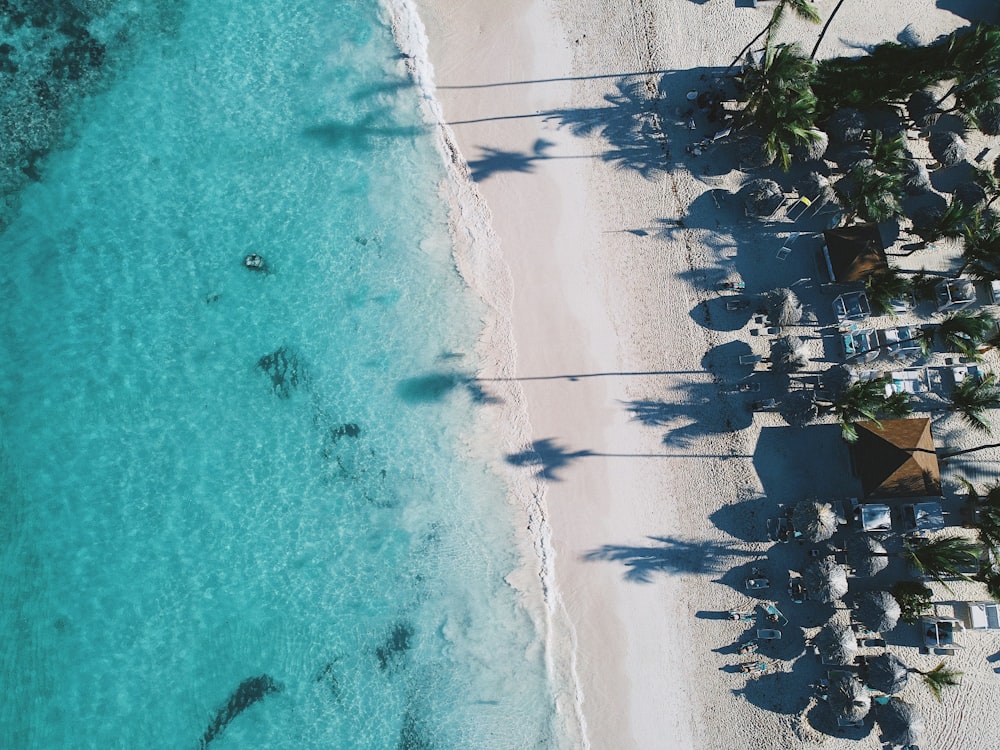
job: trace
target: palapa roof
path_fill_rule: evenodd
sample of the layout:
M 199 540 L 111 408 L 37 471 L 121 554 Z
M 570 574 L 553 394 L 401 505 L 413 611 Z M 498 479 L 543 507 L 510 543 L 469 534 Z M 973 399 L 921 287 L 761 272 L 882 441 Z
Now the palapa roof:
M 881 430 L 875 422 L 857 422 L 858 439 L 853 450 L 865 497 L 918 497 L 941 496 L 941 484 L 939 468 L 931 431 L 930 418 L 883 420 Z
M 882 239 L 876 224 L 868 223 L 824 231 L 826 258 L 834 281 L 841 282 L 863 281 L 875 271 L 888 268 L 888 264 Z

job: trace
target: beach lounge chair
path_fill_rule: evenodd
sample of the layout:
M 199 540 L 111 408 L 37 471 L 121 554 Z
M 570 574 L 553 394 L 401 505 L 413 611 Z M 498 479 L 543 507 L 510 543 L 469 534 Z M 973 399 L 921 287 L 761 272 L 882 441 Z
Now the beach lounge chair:
M 776 640 L 781 639 L 781 631 L 777 629 L 757 629 L 757 638 L 763 640 Z
M 749 306 L 750 303 L 748 299 L 736 298 L 738 299 L 726 300 L 726 307 L 727 311 L 737 311 L 745 309 Z
M 741 672 L 747 673 L 752 672 L 766 672 L 768 668 L 767 662 L 762 661 L 757 662 L 753 662 L 741 664 L 740 667 Z
M 745 588 L 749 590 L 757 590 L 769 588 L 770 584 L 769 579 L 762 577 L 751 577 L 746 579 L 745 584 Z
M 754 365 L 761 362 L 764 356 L 757 354 L 750 354 L 748 355 L 741 355 L 739 358 L 739 363 L 742 365 Z
M 788 595 L 793 603 L 803 603 L 806 597 L 806 591 L 804 586 L 799 578 L 793 578 L 789 580 Z
M 739 621 L 753 621 L 755 617 L 754 612 L 740 612 L 735 610 L 731 610 L 728 612 L 730 620 Z
M 767 603 L 764 608 L 769 620 L 778 622 L 783 626 L 788 624 L 788 620 L 773 603 Z
M 776 256 L 778 260 L 784 260 L 790 254 L 794 243 L 801 234 L 798 232 L 792 232 L 786 239 Z
M 745 654 L 754 653 L 757 651 L 758 643 L 756 639 L 752 639 L 741 644 L 738 649 L 738 653 L 742 655 Z
M 803 216 L 813 204 L 815 199 L 811 199 L 805 196 L 800 196 L 795 202 L 790 205 L 786 211 L 786 217 L 792 221 L 796 221 Z

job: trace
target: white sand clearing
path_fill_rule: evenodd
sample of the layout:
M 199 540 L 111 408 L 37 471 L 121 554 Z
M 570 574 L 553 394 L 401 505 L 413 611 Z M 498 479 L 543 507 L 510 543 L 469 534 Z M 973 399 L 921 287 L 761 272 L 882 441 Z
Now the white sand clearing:
M 828 307 L 831 294 L 821 288 L 816 237 L 802 237 L 787 261 L 775 261 L 775 252 L 793 225 L 766 228 L 746 219 L 733 194 L 744 180 L 732 147 L 712 147 L 696 158 L 684 146 L 718 128 L 695 111 L 696 131 L 687 130 L 688 91 L 699 91 L 768 21 L 773 5 L 713 0 L 634 0 L 623 4 L 592 0 L 416 1 L 429 46 L 407 0 L 398 0 L 397 30 L 416 76 L 433 76 L 437 99 L 427 101 L 457 176 L 450 190 L 460 269 L 493 309 L 483 340 L 483 387 L 503 400 L 492 416 L 507 429 L 513 493 L 526 512 L 531 575 L 516 579 L 527 599 L 545 598 L 538 615 L 548 635 L 559 714 L 577 748 L 881 748 L 878 726 L 839 729 L 811 686 L 826 671 L 804 645 L 833 611 L 816 603 L 790 604 L 785 593 L 788 569 L 801 570 L 808 561 L 806 546 L 768 542 L 765 523 L 781 502 L 791 504 L 807 496 L 847 497 L 858 492 L 837 427 L 791 428 L 778 414 L 750 409 L 769 394 L 739 391 L 751 369 L 738 364 L 740 354 L 769 354 L 768 337 L 741 312 L 727 311 L 716 283 L 739 272 L 751 293 L 794 284 L 808 308 L 814 299 Z M 1000 648 L 994 633 L 965 633 L 965 649 L 947 662 L 966 673 L 961 687 L 946 690 L 941 704 L 915 679 L 901 695 L 924 710 L 927 748 L 1000 747 L 1000 730 L 987 710 L 1000 700 L 1000 681 L 987 658 Z M 984 1 L 845 2 L 823 43 L 819 57 L 847 54 L 906 32 L 927 41 L 995 11 Z M 749 610 L 762 601 L 743 590 L 743 579 L 758 566 L 775 582 L 768 594 L 790 617 L 782 641 L 762 647 L 768 673 L 741 674 L 736 642 L 751 637 L 754 626 L 723 619 L 729 609 Z M 930 669 L 941 657 L 918 653 L 916 627 L 901 625 L 889 648 L 913 668 Z M 837 360 L 828 329 L 801 328 L 817 372 Z M 790 18 L 778 36 L 811 49 L 820 27 Z M 949 434 L 950 448 L 976 444 L 953 417 L 936 415 L 935 434 Z M 959 473 L 985 481 L 970 459 L 944 470 L 946 493 L 954 494 Z M 938 602 L 986 597 L 981 585 L 936 589 Z M 911 269 L 942 262 L 923 251 L 897 263 Z M 822 0 L 815 5 L 824 20 L 837 2 Z M 970 153 L 989 144 L 973 138 Z

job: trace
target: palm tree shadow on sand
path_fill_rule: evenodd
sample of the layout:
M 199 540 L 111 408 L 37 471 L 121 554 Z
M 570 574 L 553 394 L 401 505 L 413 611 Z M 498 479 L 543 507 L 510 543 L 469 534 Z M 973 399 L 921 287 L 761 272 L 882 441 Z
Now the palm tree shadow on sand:
M 655 573 L 675 574 L 680 573 L 716 573 L 724 569 L 736 557 L 754 555 L 728 543 L 686 540 L 665 536 L 652 536 L 646 538 L 655 543 L 647 546 L 629 545 L 604 545 L 583 555 L 582 559 L 586 561 L 606 561 L 619 562 L 626 567 L 625 580 L 638 583 L 650 583 Z
M 587 449 L 572 452 L 561 446 L 553 438 L 545 438 L 533 442 L 530 447 L 522 451 L 507 456 L 508 463 L 521 467 L 537 467 L 536 476 L 540 478 L 556 481 L 561 480 L 557 473 L 578 458 L 598 455 Z

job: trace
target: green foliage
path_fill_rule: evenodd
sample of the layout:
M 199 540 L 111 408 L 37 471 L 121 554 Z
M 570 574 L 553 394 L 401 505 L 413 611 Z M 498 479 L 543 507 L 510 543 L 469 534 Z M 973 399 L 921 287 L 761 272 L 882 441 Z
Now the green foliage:
M 901 134 L 887 139 L 880 131 L 871 131 L 868 136 L 868 145 L 876 170 L 888 174 L 895 174 L 902 175 L 908 164 L 910 158 L 907 153 L 905 136 Z
M 960 685 L 963 672 L 956 670 L 946 668 L 945 663 L 941 662 L 934 668 L 926 672 L 920 672 L 923 678 L 925 683 L 937 700 L 941 702 L 941 692 L 944 687 Z
M 918 300 L 929 301 L 934 300 L 936 296 L 936 286 L 940 282 L 940 278 L 933 276 L 922 269 L 912 276 L 911 282 L 914 293 Z
M 833 403 L 833 411 L 837 418 L 842 430 L 842 436 L 847 443 L 854 443 L 859 439 L 854 422 L 865 420 L 874 422 L 881 430 L 881 424 L 878 420 L 879 415 L 902 417 L 912 413 L 912 407 L 909 402 L 909 393 L 894 393 L 888 399 L 885 395 L 885 388 L 891 379 L 886 377 L 867 381 L 860 381 L 850 384 Z
M 1000 217 L 990 211 L 977 211 L 967 223 L 963 231 L 963 249 L 962 254 L 963 262 L 955 276 L 966 273 L 974 278 L 986 281 L 1000 279 Z
M 959 481 L 967 488 L 967 500 L 974 515 L 973 525 L 977 528 L 980 543 L 995 559 L 1000 549 L 1000 483 L 995 483 L 986 487 L 986 494 L 981 496 L 970 481 L 960 477 Z
M 892 594 L 900 604 L 901 612 L 901 620 L 907 623 L 915 623 L 932 608 L 932 590 L 920 582 L 909 580 L 903 580 L 896 583 L 892 590 Z
M 975 569 L 978 564 L 980 549 L 976 543 L 959 536 L 937 537 L 929 541 L 907 541 L 904 546 L 904 558 L 920 572 L 933 578 L 947 587 L 944 578 L 959 578 L 972 581 L 968 571 Z
M 901 199 L 903 193 L 901 173 L 882 173 L 871 162 L 863 161 L 852 167 L 845 178 L 838 182 L 836 188 L 842 204 L 849 212 L 867 222 L 882 222 L 901 215 L 902 211 Z
M 892 305 L 892 301 L 906 298 L 914 293 L 913 285 L 910 279 L 902 274 L 896 268 L 886 268 L 870 274 L 865 283 L 867 296 L 871 305 L 885 314 L 895 315 Z
M 991 423 L 986 414 L 987 410 L 1000 408 L 1000 390 L 997 389 L 995 375 L 991 373 L 980 380 L 974 377 L 967 377 L 955 387 L 949 398 L 951 402 L 948 409 L 961 415 L 968 426 L 975 430 L 989 434 L 992 433 Z
M 961 237 L 964 233 L 967 225 L 973 218 L 976 212 L 975 207 L 967 207 L 959 200 L 952 198 L 943 212 L 936 216 L 933 221 L 914 227 L 915 232 L 923 239 L 930 242 L 946 237 L 953 238 Z
M 954 351 L 973 359 L 981 359 L 978 349 L 996 330 L 996 322 L 990 313 L 984 310 L 974 313 L 964 310 L 960 310 L 947 316 L 938 327 L 938 332 L 943 340 L 946 347 L 949 351 Z

